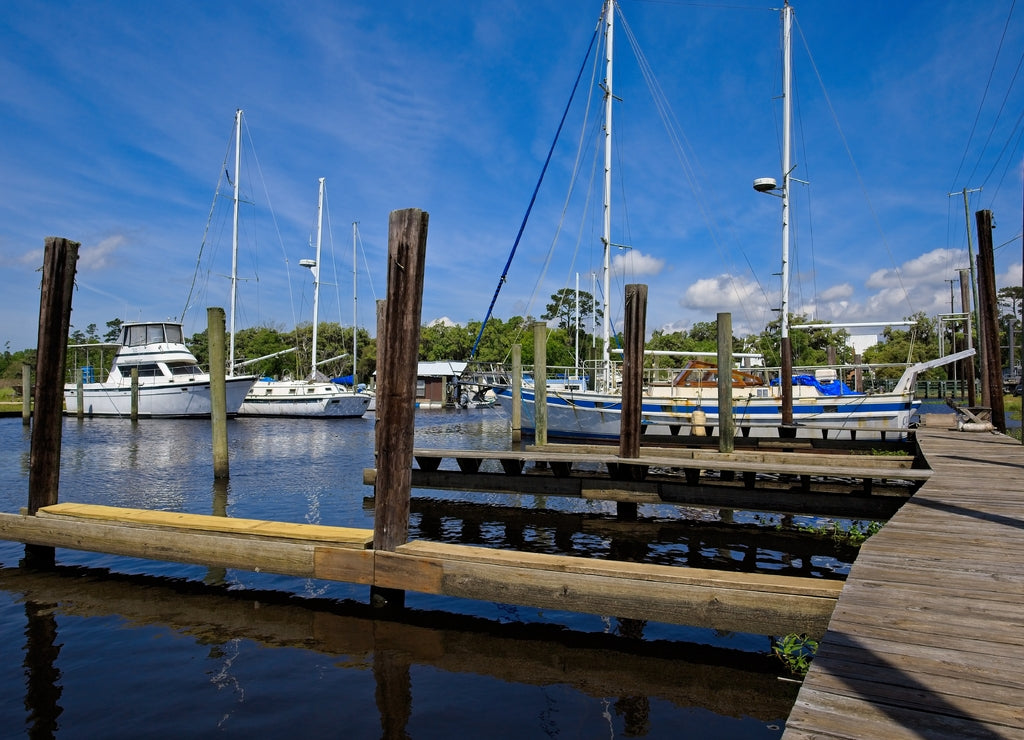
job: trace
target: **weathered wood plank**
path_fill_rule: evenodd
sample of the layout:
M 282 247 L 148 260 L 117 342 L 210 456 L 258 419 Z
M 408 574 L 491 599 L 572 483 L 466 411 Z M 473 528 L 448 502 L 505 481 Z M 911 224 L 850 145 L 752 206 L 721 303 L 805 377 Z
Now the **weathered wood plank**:
M 306 541 L 327 542 L 338 546 L 369 547 L 372 543 L 372 530 L 365 529 L 235 518 L 170 511 L 138 509 L 68 502 L 41 508 L 37 515 L 41 517 L 79 519 L 126 524 L 134 524 L 250 535 L 259 535 Z

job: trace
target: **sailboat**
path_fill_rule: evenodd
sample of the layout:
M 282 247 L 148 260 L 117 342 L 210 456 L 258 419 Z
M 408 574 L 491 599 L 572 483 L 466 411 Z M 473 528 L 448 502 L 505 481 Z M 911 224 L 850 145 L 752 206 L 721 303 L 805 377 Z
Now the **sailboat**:
M 788 325 L 788 216 L 790 113 L 790 47 L 792 8 L 786 1 L 782 13 L 784 48 L 784 145 L 783 184 L 780 190 L 771 178 L 754 181 L 755 190 L 778 193 L 783 199 L 783 258 L 782 369 L 731 370 L 733 391 L 732 401 L 734 428 L 744 436 L 799 436 L 839 434 L 868 438 L 903 437 L 919 404 L 914 391 L 917 377 L 927 370 L 972 356 L 973 349 L 907 367 L 891 392 L 859 393 L 851 391 L 831 367 L 794 375 L 789 350 Z M 693 360 L 671 379 L 645 385 L 641 406 L 641 424 L 645 435 L 677 434 L 684 428 L 699 434 L 711 433 L 719 423 L 717 366 Z M 621 421 L 621 395 L 610 358 L 608 311 L 604 312 L 602 371 L 593 391 L 570 385 L 550 389 L 545 400 L 548 438 L 618 440 Z M 616 0 L 605 0 L 602 21 L 605 36 L 606 74 L 603 84 L 605 116 L 603 234 L 604 296 L 609 296 L 609 255 L 611 240 L 612 101 L 612 54 Z M 535 432 L 535 398 L 532 383 L 524 382 L 521 389 L 522 431 L 527 434 Z M 502 403 L 511 403 L 513 390 L 508 387 L 495 389 Z
M 239 411 L 240 416 L 265 416 L 331 418 L 358 418 L 363 416 L 373 397 L 354 388 L 350 390 L 321 376 L 318 370 L 318 320 L 324 190 L 326 178 L 320 178 L 318 199 L 316 253 L 315 259 L 302 259 L 299 264 L 310 269 L 314 282 L 313 300 L 312 355 L 310 375 L 306 380 L 258 380 L 246 395 Z

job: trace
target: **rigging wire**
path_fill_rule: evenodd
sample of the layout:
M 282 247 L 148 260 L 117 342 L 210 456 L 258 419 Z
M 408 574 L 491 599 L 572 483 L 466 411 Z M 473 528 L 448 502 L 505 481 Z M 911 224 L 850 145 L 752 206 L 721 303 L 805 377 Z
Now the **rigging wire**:
M 531 197 L 530 201 L 493 296 L 470 354 L 470 360 L 474 359 L 483 334 L 501 289 L 507 278 L 508 271 L 521 239 L 555 148 L 577 90 L 584 71 L 600 27 L 600 22 L 593 34 L 579 71 L 568 102 L 565 109 Z

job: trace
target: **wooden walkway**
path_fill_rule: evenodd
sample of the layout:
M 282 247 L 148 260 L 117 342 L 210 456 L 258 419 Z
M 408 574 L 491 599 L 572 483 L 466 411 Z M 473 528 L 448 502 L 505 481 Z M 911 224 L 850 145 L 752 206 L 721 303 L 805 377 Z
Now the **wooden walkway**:
M 1024 738 L 1024 531 L 1024 446 L 1008 437 L 985 432 L 958 432 L 951 428 L 950 417 L 934 415 L 917 432 L 918 443 L 935 474 L 880 531 L 866 543 L 851 570 L 818 653 L 803 684 L 783 735 L 785 740 L 812 738 Z

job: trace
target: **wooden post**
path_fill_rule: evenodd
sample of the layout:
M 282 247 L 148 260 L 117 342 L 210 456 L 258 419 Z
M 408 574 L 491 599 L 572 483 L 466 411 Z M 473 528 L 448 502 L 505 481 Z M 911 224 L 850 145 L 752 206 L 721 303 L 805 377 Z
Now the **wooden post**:
M 392 211 L 389 220 L 387 296 L 385 310 L 383 350 L 378 352 L 377 416 L 378 422 L 376 439 L 378 447 L 377 474 L 375 489 L 374 549 L 392 551 L 407 541 L 410 509 L 412 457 L 414 440 L 416 379 L 428 221 L 428 214 L 418 209 Z M 390 589 L 371 587 L 371 601 L 375 607 L 401 607 L 404 603 L 404 592 Z M 383 373 L 379 362 L 383 357 Z
M 979 330 L 985 338 L 980 344 L 987 356 L 987 361 L 983 364 L 986 374 L 983 386 L 987 391 L 987 400 L 985 404 L 991 408 L 993 424 L 998 431 L 1005 434 L 1006 430 L 1005 410 L 1003 400 L 1002 368 L 998 321 L 998 299 L 996 285 L 992 236 L 992 212 L 988 210 L 981 210 L 976 212 L 978 243 Z
M 521 403 L 522 387 L 522 375 L 521 344 L 516 343 L 512 347 L 512 383 L 511 387 L 512 397 L 512 442 L 521 442 L 522 436 L 522 407 Z
M 32 394 L 31 381 L 31 366 L 27 363 L 23 363 L 22 368 L 22 417 L 23 425 L 27 427 L 30 423 L 31 411 L 31 398 Z
M 384 374 L 384 358 L 386 326 L 385 322 L 386 300 L 376 300 L 376 377 L 377 381 L 374 385 L 375 397 L 375 438 L 374 442 L 375 466 L 376 464 L 376 456 L 379 448 L 380 420 L 381 416 L 379 410 L 379 396 L 377 392 L 380 380 Z
M 139 410 L 139 384 L 138 367 L 134 365 L 131 369 L 131 390 L 130 413 L 130 419 L 137 422 Z
M 863 379 L 863 370 L 861 366 L 862 360 L 862 355 L 858 352 L 854 357 L 855 370 L 854 371 L 854 390 L 858 393 L 863 393 L 864 388 Z
M 225 313 L 223 308 L 215 307 L 208 307 L 208 334 L 210 359 L 209 374 L 210 372 L 211 420 L 214 478 L 229 478 L 229 462 L 226 415 L 225 354 Z
M 76 382 L 77 411 L 76 415 L 78 419 L 83 419 L 85 414 L 84 403 L 84 379 L 80 368 L 77 373 Z
M 535 445 L 542 445 L 547 444 L 547 408 L 546 375 L 547 371 L 546 358 L 546 350 L 547 328 L 545 322 L 539 321 L 534 323 L 534 411 Z
M 732 330 L 731 313 L 723 312 L 717 314 L 717 339 L 719 450 L 723 453 L 730 453 L 734 451 L 735 426 L 733 413 L 732 374 Z
M 57 237 L 47 237 L 45 241 L 37 348 L 36 382 L 34 396 L 34 421 L 31 432 L 28 513 L 33 515 L 42 507 L 54 504 L 58 501 L 65 364 L 75 273 L 80 243 Z M 51 565 L 55 562 L 54 548 L 26 545 L 26 561 L 42 566 Z
M 622 372 L 623 378 L 620 420 L 620 458 L 639 458 L 642 415 L 642 399 L 645 327 L 647 302 L 647 286 L 640 284 L 627 284 L 625 288 L 625 303 L 623 349 L 624 350 Z

